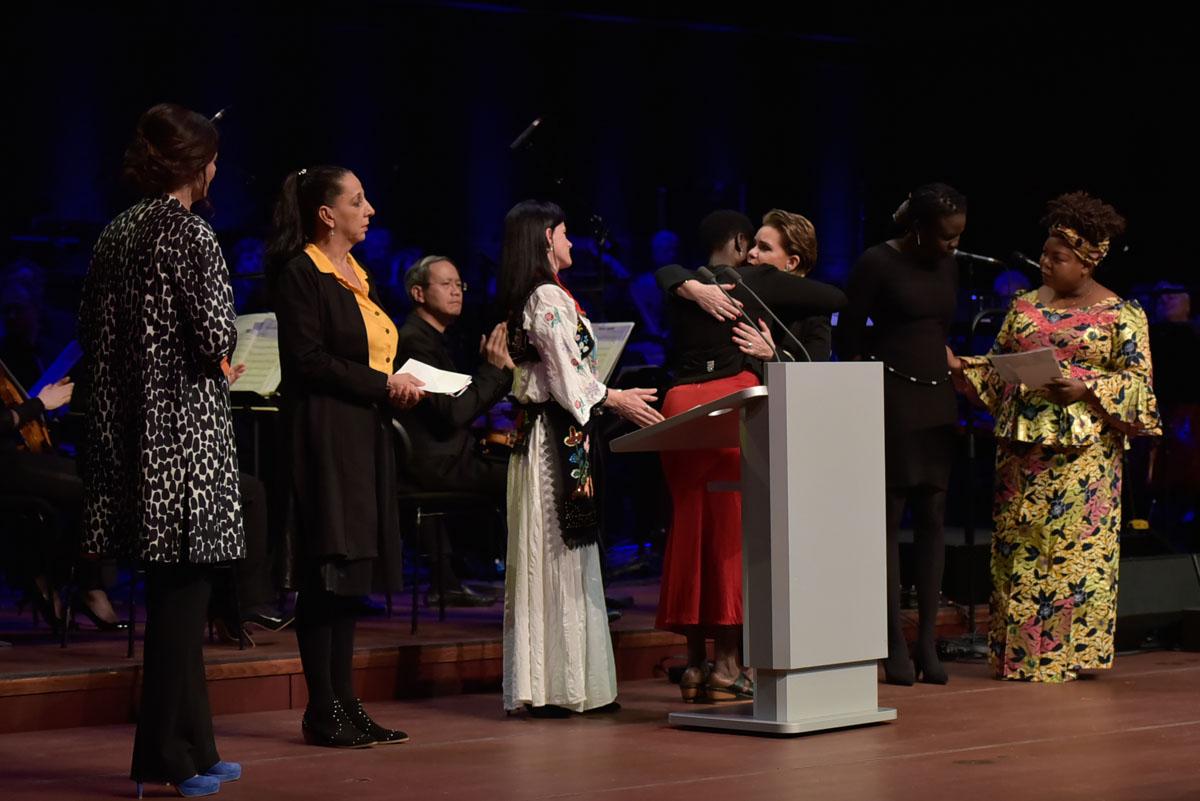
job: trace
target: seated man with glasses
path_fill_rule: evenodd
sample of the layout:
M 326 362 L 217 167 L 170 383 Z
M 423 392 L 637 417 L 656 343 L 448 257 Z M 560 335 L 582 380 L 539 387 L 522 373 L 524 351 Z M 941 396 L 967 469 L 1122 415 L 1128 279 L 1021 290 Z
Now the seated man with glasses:
M 500 508 L 504 508 L 507 477 L 507 461 L 482 456 L 469 426 L 505 396 L 511 388 L 513 363 L 508 354 L 506 329 L 502 323 L 481 339 L 479 351 L 483 361 L 468 388 L 456 397 L 428 392 L 413 409 L 396 413 L 412 440 L 413 454 L 401 476 L 401 488 L 423 491 L 461 491 L 482 493 L 493 497 Z M 445 331 L 462 315 L 464 294 L 467 288 L 453 262 L 442 256 L 429 255 L 412 264 L 405 276 L 405 290 L 414 308 L 399 333 L 399 343 L 395 364 L 402 365 L 411 358 L 440 369 L 458 372 Z M 422 549 L 428 554 L 440 553 L 437 569 L 447 605 L 490 605 L 499 599 L 475 592 L 462 584 L 453 568 L 450 544 L 444 528 L 436 520 L 424 524 L 420 533 Z M 439 600 L 431 591 L 426 603 L 434 606 Z M 442 539 L 440 551 L 435 546 L 436 538 Z

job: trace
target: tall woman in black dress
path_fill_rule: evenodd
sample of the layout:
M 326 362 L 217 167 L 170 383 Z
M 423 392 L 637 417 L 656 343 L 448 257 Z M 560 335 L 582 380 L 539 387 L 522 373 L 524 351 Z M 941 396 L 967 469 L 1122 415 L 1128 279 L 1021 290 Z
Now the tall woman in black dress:
M 418 380 L 392 371 L 398 342 L 397 327 L 383 309 L 375 283 L 349 252 L 352 246 L 364 240 L 373 210 L 356 175 L 342 167 L 320 166 L 289 173 L 277 202 L 266 264 L 279 326 L 286 487 L 284 508 L 286 584 L 299 591 L 296 614 L 297 636 L 309 698 L 301 729 L 308 743 L 334 747 L 355 747 L 407 741 L 407 734 L 379 726 L 368 716 L 354 692 L 352 662 L 357 600 L 378 585 L 377 576 L 390 587 L 400 587 L 400 543 L 390 406 L 409 407 L 419 400 Z
M 926 682 L 944 684 L 948 678 L 937 657 L 935 631 L 944 558 L 943 526 L 946 490 L 955 450 L 956 401 L 946 365 L 945 346 L 956 304 L 957 270 L 953 253 L 966 224 L 966 198 L 953 188 L 937 183 L 918 187 L 896 212 L 895 219 L 904 229 L 904 235 L 868 249 L 853 266 L 847 289 L 850 304 L 839 322 L 842 358 L 879 360 L 885 365 L 884 393 L 887 500 L 887 561 L 888 657 L 883 666 L 888 683 L 912 684 L 918 672 Z M 907 649 L 900 614 L 899 556 L 898 531 L 906 504 L 911 509 L 916 548 L 919 633 L 914 664 Z

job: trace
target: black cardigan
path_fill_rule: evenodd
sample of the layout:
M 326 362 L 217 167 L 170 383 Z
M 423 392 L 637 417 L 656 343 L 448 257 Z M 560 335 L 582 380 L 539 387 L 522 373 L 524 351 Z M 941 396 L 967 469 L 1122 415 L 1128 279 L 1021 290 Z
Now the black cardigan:
M 388 374 L 370 368 L 367 332 L 354 293 L 342 286 L 334 275 L 320 272 L 308 255 L 300 254 L 284 265 L 272 288 L 278 324 L 282 378 L 280 390 L 286 486 L 284 490 L 285 578 L 288 586 L 299 588 L 308 580 L 314 563 L 338 559 L 355 560 L 383 557 L 385 575 L 392 588 L 401 587 L 400 543 L 393 434 L 387 395 Z M 369 297 L 382 308 L 374 282 L 368 278 Z

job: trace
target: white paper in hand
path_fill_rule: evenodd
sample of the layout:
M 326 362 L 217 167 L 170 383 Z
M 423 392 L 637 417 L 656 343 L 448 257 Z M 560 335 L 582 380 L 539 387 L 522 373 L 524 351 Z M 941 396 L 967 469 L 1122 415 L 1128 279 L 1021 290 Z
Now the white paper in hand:
M 439 369 L 415 359 L 409 358 L 396 373 L 408 373 L 425 383 L 421 391 L 456 396 L 464 391 L 472 381 L 471 376 L 464 374 Z
M 1008 383 L 1024 385 L 1032 389 L 1040 389 L 1052 380 L 1062 377 L 1062 372 L 1052 348 L 1040 348 L 1035 350 L 989 356 L 989 360 L 1000 377 Z

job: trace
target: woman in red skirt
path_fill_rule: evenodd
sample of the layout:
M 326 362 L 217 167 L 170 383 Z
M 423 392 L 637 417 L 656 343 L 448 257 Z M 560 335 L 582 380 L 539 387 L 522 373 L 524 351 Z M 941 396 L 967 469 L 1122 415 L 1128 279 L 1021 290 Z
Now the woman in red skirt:
M 755 685 L 743 671 L 738 656 L 743 618 L 741 496 L 736 492 L 709 491 L 711 482 L 737 482 L 740 478 L 740 452 L 736 447 L 716 450 L 663 452 L 662 461 L 673 504 L 673 517 L 665 557 L 656 627 L 685 634 L 688 642 L 688 666 L 679 684 L 684 701 L 752 699 Z M 674 384 L 665 397 L 663 415 L 670 417 L 707 402 L 762 383 L 762 362 L 750 355 L 759 344 L 746 340 L 747 325 L 734 330 L 743 313 L 756 322 L 768 315 L 741 285 L 723 287 L 732 297 L 683 268 L 673 264 L 657 271 L 658 284 L 668 295 L 673 329 L 671 363 Z M 787 320 L 839 311 L 847 300 L 838 288 L 785 272 L 763 260 L 746 264 L 756 235 L 752 222 L 740 212 L 724 210 L 710 213 L 701 224 L 700 236 L 710 255 L 709 267 L 730 266 L 737 268 L 743 281 Z M 815 258 L 816 242 L 809 228 L 803 242 L 789 227 L 771 232 L 789 259 Z M 706 641 L 714 640 L 714 660 L 710 671 Z

